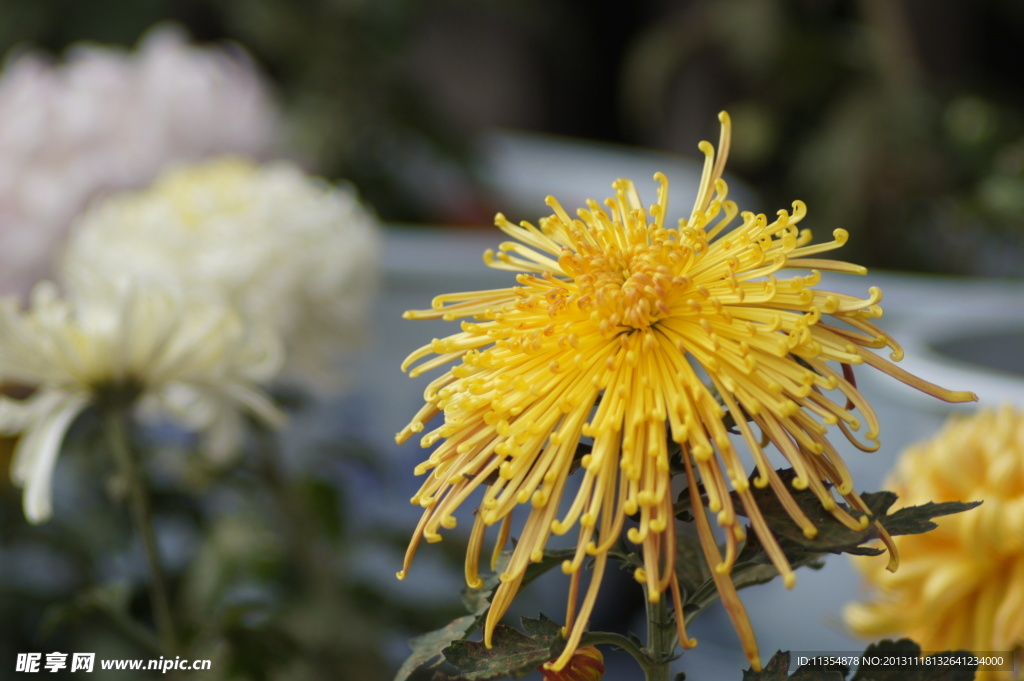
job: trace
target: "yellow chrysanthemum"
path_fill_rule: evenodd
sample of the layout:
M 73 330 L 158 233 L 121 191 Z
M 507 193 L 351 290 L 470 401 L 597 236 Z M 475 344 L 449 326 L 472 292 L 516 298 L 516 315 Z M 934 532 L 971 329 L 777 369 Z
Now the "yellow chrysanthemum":
M 761 664 L 749 622 L 728 575 L 745 532 L 729 492 L 735 490 L 750 524 L 788 585 L 793 583 L 792 571 L 748 489 L 748 471 L 730 436 L 726 416 L 731 417 L 757 469 L 754 485 L 770 487 L 809 537 L 816 532 L 768 461 L 763 445 L 772 442 L 796 470 L 795 487 L 812 489 L 829 511 L 852 528 L 863 525 L 837 506 L 827 482 L 855 509 L 865 510 L 845 466 L 826 436 L 835 425 L 862 450 L 877 449 L 878 420 L 847 374 L 849 365 L 868 364 L 944 400 L 975 400 L 974 394 L 949 392 L 910 375 L 872 351 L 889 347 L 894 361 L 901 358 L 900 346 L 871 322 L 882 314 L 877 287 L 864 299 L 814 288 L 822 270 L 863 274 L 864 267 L 815 257 L 845 243 L 846 233 L 837 229 L 834 241 L 811 246 L 811 232 L 796 227 L 806 213 L 801 202 L 769 223 L 765 216 L 739 212 L 722 178 L 730 135 L 729 117 L 723 113 L 719 153 L 706 141 L 699 145 L 707 160 L 690 218 L 668 223 L 668 181 L 660 172 L 657 203 L 645 210 L 631 181 L 618 180 L 604 208 L 592 201 L 573 218 L 550 196 L 547 201 L 555 212 L 536 227 L 526 221 L 517 227 L 498 214 L 496 225 L 515 240 L 484 256 L 493 268 L 519 272 L 515 287 L 438 296 L 431 310 L 407 312 L 407 319 L 463 319 L 462 331 L 417 350 L 402 365 L 414 375 L 454 362 L 425 392 L 426 404 L 395 438 L 401 443 L 443 411 L 445 422 L 420 440 L 425 448 L 444 440 L 415 473 L 430 474 L 411 502 L 425 508 L 399 576 L 403 577 L 421 538 L 438 542 L 440 528 L 455 527 L 454 510 L 479 488 L 486 488 L 472 529 L 466 567 L 467 583 L 478 586 L 478 559 L 486 526 L 501 524 L 496 553 L 508 538 L 513 509 L 525 505 L 528 513 L 485 622 L 485 642 L 509 606 L 531 561 L 539 560 L 550 537 L 579 527 L 576 554 L 562 566 L 572 577 L 566 625 L 567 646 L 551 668 L 564 668 L 584 633 L 612 547 L 631 516 L 637 520 L 626 536 L 641 548 L 644 565 L 636 574 L 653 602 L 668 590 L 679 613 L 683 598 L 675 575 L 676 543 L 668 439 L 679 445 L 695 510 L 703 508 L 698 482 L 726 537 L 723 557 L 705 513 L 695 513 L 700 540 L 720 594 L 753 666 Z M 584 471 L 569 509 L 559 514 L 580 438 L 593 438 L 592 451 L 577 462 Z M 581 605 L 576 603 L 585 560 L 595 561 Z M 804 276 L 776 277 L 783 268 L 810 269 Z M 679 617 L 680 642 L 693 646 Z M 866 442 L 853 439 L 862 428 Z
M 984 500 L 983 504 L 971 511 L 937 519 L 938 528 L 928 533 L 894 538 L 902 559 L 898 574 L 886 574 L 877 562 L 862 558 L 855 561 L 877 593 L 871 602 L 848 605 L 844 613 L 847 624 L 857 634 L 872 638 L 891 635 L 912 637 L 926 652 L 961 649 L 980 653 L 1024 649 L 1024 440 L 1024 411 L 1007 406 L 997 411 L 983 410 L 968 418 L 954 417 L 937 435 L 906 450 L 885 487 L 898 494 L 901 505 L 915 505 L 930 502 Z M 1010 673 L 987 672 L 989 679 L 1009 679 Z

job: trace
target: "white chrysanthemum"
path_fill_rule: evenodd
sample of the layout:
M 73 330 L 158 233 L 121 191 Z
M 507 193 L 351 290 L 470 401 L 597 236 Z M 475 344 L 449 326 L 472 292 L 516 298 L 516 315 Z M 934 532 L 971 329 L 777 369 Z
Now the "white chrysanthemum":
M 29 309 L 21 310 L 13 297 L 0 301 L 0 379 L 32 389 L 31 395 L 23 400 L 0 396 L 0 433 L 20 435 L 10 473 L 14 482 L 24 487 L 24 512 L 31 522 L 41 522 L 51 515 L 51 478 L 63 438 L 71 423 L 87 406 L 116 394 L 130 396 L 141 410 L 166 416 L 187 428 L 205 433 L 207 453 L 223 456 L 240 443 L 242 409 L 278 426 L 283 417 L 258 385 L 271 379 L 280 367 L 281 351 L 275 333 L 246 324 L 231 308 L 182 298 L 170 289 L 137 286 L 124 278 L 115 282 L 81 273 L 71 278 L 68 299 L 62 298 L 53 283 L 43 281 L 33 290 Z
M 144 192 L 118 194 L 94 205 L 76 225 L 65 260 L 70 267 L 84 265 L 124 273 L 139 280 L 182 287 L 193 295 L 224 302 L 239 308 L 248 319 L 278 331 L 286 344 L 288 373 L 319 380 L 330 377 L 333 368 L 328 359 L 358 330 L 373 282 L 376 257 L 376 219 L 358 203 L 353 191 L 312 178 L 286 162 L 259 166 L 238 158 L 223 158 L 169 172 Z
M 52 274 L 53 258 L 70 225 L 90 199 L 101 192 L 147 186 L 165 167 L 228 152 L 263 157 L 270 153 L 278 119 L 264 85 L 249 59 L 239 50 L 190 48 L 182 31 L 164 25 L 148 33 L 135 52 L 95 45 L 74 45 L 63 64 L 54 65 L 43 54 L 25 53 L 7 62 L 0 77 L 0 292 L 26 294 L 35 282 Z

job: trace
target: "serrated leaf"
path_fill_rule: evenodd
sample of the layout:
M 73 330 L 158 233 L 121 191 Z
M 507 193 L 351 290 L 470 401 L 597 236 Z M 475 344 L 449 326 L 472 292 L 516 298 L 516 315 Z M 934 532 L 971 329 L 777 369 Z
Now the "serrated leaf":
M 972 509 L 980 505 L 982 501 L 972 502 L 944 502 L 940 503 L 930 502 L 921 505 L 899 509 L 895 512 L 884 517 L 883 524 L 891 535 L 919 534 L 933 530 L 938 526 L 931 519 L 961 512 Z
M 500 584 L 500 573 L 510 557 L 512 552 L 505 552 L 499 559 L 497 566 L 497 574 L 490 575 L 482 580 L 482 586 L 476 589 L 464 587 L 462 591 L 462 602 L 471 614 L 460 618 L 443 628 L 409 640 L 414 652 L 405 661 L 393 681 L 405 681 L 414 671 L 441 655 L 443 650 L 448 646 L 463 639 L 476 630 L 487 611 L 496 589 Z M 574 556 L 574 549 L 546 551 L 541 561 L 528 566 L 522 582 L 521 588 L 557 565 Z M 524 627 L 532 625 L 533 620 L 523 619 Z
M 976 665 L 967 664 L 968 653 L 964 651 L 953 651 L 930 655 L 925 660 L 939 657 L 960 657 L 965 664 L 929 664 L 925 661 L 919 664 L 878 666 L 872 666 L 861 664 L 851 681 L 973 681 L 976 673 Z M 870 645 L 864 653 L 865 657 L 890 657 L 920 658 L 920 646 L 908 638 L 895 641 L 886 640 Z
M 840 552 L 847 547 L 855 547 L 875 536 L 867 537 L 865 531 L 852 530 L 835 519 L 830 512 L 826 511 L 818 498 L 810 489 L 800 490 L 793 489 L 790 483 L 797 475 L 791 470 L 779 470 L 779 475 L 800 509 L 817 529 L 817 534 L 812 538 L 805 537 L 802 529 L 792 520 L 775 492 L 769 487 L 759 489 L 752 484 L 750 490 L 758 508 L 763 515 L 773 534 L 780 543 L 789 542 L 816 553 Z M 738 514 L 747 515 L 738 497 L 734 492 L 733 498 Z M 862 513 L 850 512 L 856 518 Z
M 476 615 L 467 615 L 457 619 L 440 629 L 410 639 L 409 644 L 412 649 L 412 653 L 404 662 L 394 677 L 394 681 L 405 681 L 417 669 L 435 660 L 439 660 L 445 649 L 455 641 L 460 640 L 475 628 L 477 620 Z
M 873 522 L 864 530 L 852 530 L 834 518 L 811 490 L 793 490 L 789 484 L 796 475 L 792 470 L 781 470 L 777 473 L 787 485 L 794 500 L 818 530 L 814 537 L 806 537 L 802 530 L 789 516 L 778 497 L 770 488 L 758 489 L 751 485 L 751 492 L 772 533 L 792 564 L 807 561 L 808 554 L 847 553 L 862 555 L 878 555 L 882 550 L 862 545 L 878 538 L 878 531 Z M 888 510 L 898 498 L 893 492 L 863 493 L 862 498 L 870 510 L 870 518 L 878 521 L 893 536 L 926 532 L 937 527 L 932 518 L 970 510 L 982 502 L 959 502 L 931 503 L 904 508 L 888 515 Z M 840 504 L 853 518 L 865 515 Z M 741 503 L 734 495 L 738 514 L 744 514 Z
M 786 558 L 795 569 L 817 560 L 826 553 L 847 553 L 859 555 L 880 555 L 883 550 L 863 545 L 879 538 L 879 529 L 872 521 L 865 529 L 859 530 L 849 528 L 824 509 L 817 497 L 809 490 L 791 490 L 791 495 L 817 529 L 817 534 L 809 539 L 785 510 L 771 489 L 758 490 L 752 484 L 752 494 L 767 523 Z M 874 492 L 861 495 L 872 520 L 878 520 L 891 536 L 922 534 L 936 527 L 931 518 L 967 511 L 977 506 L 982 502 L 948 502 L 939 504 L 931 503 L 903 508 L 891 514 L 887 512 L 896 501 L 896 495 L 890 492 Z M 756 536 L 749 531 L 749 536 L 738 557 L 737 561 L 769 562 Z M 796 475 L 792 470 L 779 470 L 779 477 L 788 484 Z M 863 515 L 842 504 L 844 509 L 854 517 Z M 743 513 L 739 500 L 735 498 L 738 513 Z
M 526 634 L 508 626 L 499 624 L 495 629 L 492 639 L 492 646 L 489 650 L 482 642 L 455 641 L 443 651 L 445 660 L 457 669 L 461 681 L 487 681 L 508 677 L 517 678 L 531 672 L 538 666 L 556 657 L 565 642 L 561 635 L 561 626 L 542 614 L 537 619 L 523 618 L 522 624 Z
M 758 536 L 748 528 L 747 537 L 738 555 L 735 570 L 744 565 L 754 566 L 761 565 L 774 567 Z M 791 566 L 794 570 L 803 567 L 809 567 L 813 569 L 819 569 L 823 567 L 822 554 L 805 550 L 783 541 L 780 544 L 786 554 Z
M 828 553 L 847 553 L 861 555 L 880 555 L 883 549 L 863 545 L 878 538 L 878 530 L 873 521 L 865 530 L 852 530 L 841 523 L 825 510 L 813 491 L 792 489 L 790 483 L 795 476 L 793 470 L 781 470 L 777 473 L 787 485 L 793 498 L 817 529 L 817 535 L 809 539 L 791 518 L 771 488 L 758 489 L 751 484 L 751 493 L 768 526 L 792 568 L 810 567 L 816 569 L 822 567 L 821 558 Z M 889 514 L 889 510 L 897 500 L 896 494 L 886 491 L 860 495 L 870 511 L 869 518 L 877 521 L 893 536 L 923 533 L 937 527 L 931 519 L 972 509 L 982 502 L 958 502 L 930 503 L 904 508 Z M 677 533 L 677 576 L 686 592 L 686 612 L 688 620 L 718 597 L 716 588 L 706 571 L 706 563 L 698 542 L 684 533 Z M 746 539 L 740 550 L 730 577 L 737 589 L 769 582 L 778 575 L 757 535 L 748 526 Z M 733 492 L 733 499 L 738 513 L 745 514 L 739 498 Z M 864 516 L 842 505 L 854 517 Z M 697 583 L 702 574 L 708 575 L 702 583 Z
M 497 587 L 500 583 L 499 575 L 495 574 L 482 579 L 482 586 L 479 588 L 472 588 L 468 586 L 464 586 L 461 593 L 461 599 L 468 612 L 474 615 L 483 615 L 489 607 L 491 598 L 492 598 Z
M 761 671 L 745 670 L 743 674 L 743 681 L 844 681 L 850 668 L 840 665 L 831 666 L 817 665 L 806 665 L 799 668 L 790 676 L 789 671 L 791 659 L 790 651 L 778 651 Z
M 560 638 L 562 626 L 541 613 L 538 618 L 531 618 L 525 617 L 521 618 L 521 623 L 526 633 L 535 638 L 542 637 L 552 638 L 555 637 Z

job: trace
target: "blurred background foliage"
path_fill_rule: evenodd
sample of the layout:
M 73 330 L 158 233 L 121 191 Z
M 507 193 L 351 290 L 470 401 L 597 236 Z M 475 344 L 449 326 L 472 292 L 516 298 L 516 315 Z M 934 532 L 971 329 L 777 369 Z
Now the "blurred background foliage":
M 481 182 L 474 141 L 484 129 L 499 126 L 659 148 L 697 158 L 691 140 L 716 135 L 715 113 L 725 107 L 733 114 L 736 141 L 729 169 L 759 190 L 768 213 L 803 198 L 822 237 L 837 226 L 853 234 L 846 257 L 869 265 L 943 273 L 1017 274 L 1024 244 L 1024 67 L 1014 45 L 1024 29 L 1024 6 L 1016 0 L 981 0 L 971 3 L 934 3 L 927 0 L 643 0 L 630 4 L 560 0 L 96 0 L 4 1 L 0 51 L 29 43 L 57 53 L 80 39 L 132 45 L 149 26 L 164 19 L 179 22 L 199 41 L 233 40 L 247 48 L 269 75 L 289 116 L 292 148 L 316 172 L 352 180 L 387 221 L 487 225 L 496 206 Z
M 135 445 L 146 449 L 145 467 L 181 645 L 176 652 L 184 659 L 212 659 L 212 669 L 198 674 L 206 679 L 243 680 L 389 679 L 395 665 L 387 654 L 388 632 L 423 630 L 434 625 L 433 614 L 398 599 L 377 580 L 356 572 L 356 554 L 367 556 L 382 549 L 397 551 L 408 539 L 406 531 L 390 532 L 360 520 L 350 501 L 354 486 L 372 486 L 377 473 L 372 452 L 358 442 L 333 437 L 329 443 L 307 437 L 300 446 L 283 444 L 277 436 L 255 427 L 244 457 L 229 468 L 211 466 L 196 450 L 195 438 L 169 438 L 166 432 L 137 431 Z M 126 672 L 100 670 L 98 659 L 157 659 L 167 654 L 148 626 L 153 617 L 145 586 L 150 578 L 144 554 L 129 521 L 124 481 L 116 473 L 99 419 L 90 411 L 77 422 L 65 446 L 56 484 L 61 491 L 57 506 L 72 510 L 38 526 L 25 523 L 19 493 L 0 494 L 0 579 L 0 660 L 9 674 L 18 652 L 95 652 L 97 663 L 92 675 L 100 681 L 124 677 Z M 65 668 L 51 678 L 79 678 Z M 193 678 L 172 672 L 166 678 Z
M 137 429 L 133 445 L 145 451 L 143 462 L 180 645 L 175 652 L 185 660 L 212 660 L 211 670 L 193 674 L 172 672 L 161 678 L 219 681 L 319 681 L 323 679 L 388 680 L 407 653 L 406 640 L 462 613 L 456 576 L 451 588 L 412 599 L 395 588 L 394 570 L 409 538 L 409 528 L 380 522 L 375 510 L 358 501 L 380 496 L 382 466 L 376 452 L 360 441 L 336 433 L 310 436 L 311 424 L 302 404 L 290 402 L 297 433 L 276 435 L 254 425 L 243 456 L 229 467 L 208 463 L 194 437 L 173 435 L 165 430 Z M 153 613 L 146 586 L 151 579 L 144 552 L 129 517 L 126 485 L 113 464 L 100 419 L 91 410 L 76 422 L 64 446 L 56 480 L 58 513 L 48 522 L 33 526 L 24 521 L 20 493 L 5 478 L 0 484 L 0 662 L 9 674 L 19 652 L 94 652 L 97 661 L 91 677 L 101 681 L 126 677 L 126 671 L 100 669 L 99 660 L 163 658 L 167 653 L 153 632 Z M 447 542 L 438 562 L 458 576 L 462 558 L 458 542 Z M 46 676 L 57 680 L 80 678 L 66 668 Z M 10 458 L 10 438 L 1 438 L 0 457 Z M 355 430 L 347 423 L 337 430 Z

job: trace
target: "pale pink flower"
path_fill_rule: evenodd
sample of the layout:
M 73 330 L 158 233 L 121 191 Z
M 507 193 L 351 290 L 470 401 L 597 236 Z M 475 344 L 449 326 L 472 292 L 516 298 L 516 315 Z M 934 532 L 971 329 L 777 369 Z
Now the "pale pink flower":
M 135 51 L 90 44 L 73 45 L 60 64 L 34 52 L 11 57 L 0 76 L 0 293 L 27 293 L 37 280 L 51 275 L 56 254 L 74 219 L 92 198 L 107 191 L 145 187 L 166 167 L 226 152 L 264 158 L 272 151 L 277 118 L 265 85 L 250 60 L 240 49 L 193 47 L 179 28 L 161 25 L 144 36 Z

